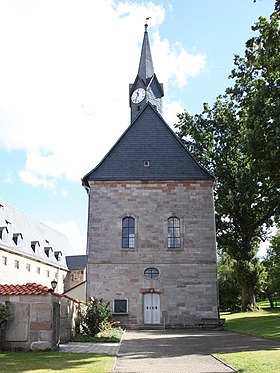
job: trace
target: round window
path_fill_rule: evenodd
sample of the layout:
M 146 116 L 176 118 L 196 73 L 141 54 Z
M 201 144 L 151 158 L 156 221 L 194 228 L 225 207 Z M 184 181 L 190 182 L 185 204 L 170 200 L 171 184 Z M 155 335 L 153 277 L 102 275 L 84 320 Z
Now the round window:
M 144 276 L 149 279 L 155 279 L 159 277 L 159 270 L 155 268 L 151 267 L 147 268 L 144 272 Z

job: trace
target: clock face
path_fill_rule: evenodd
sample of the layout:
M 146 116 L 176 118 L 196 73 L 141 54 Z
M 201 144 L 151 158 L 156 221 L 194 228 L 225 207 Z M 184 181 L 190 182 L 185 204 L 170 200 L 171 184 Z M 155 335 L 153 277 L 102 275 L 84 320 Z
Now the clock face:
M 131 101 L 136 104 L 142 102 L 145 97 L 146 94 L 145 89 L 141 88 L 137 88 L 139 89 L 136 89 L 133 93 L 131 97 Z

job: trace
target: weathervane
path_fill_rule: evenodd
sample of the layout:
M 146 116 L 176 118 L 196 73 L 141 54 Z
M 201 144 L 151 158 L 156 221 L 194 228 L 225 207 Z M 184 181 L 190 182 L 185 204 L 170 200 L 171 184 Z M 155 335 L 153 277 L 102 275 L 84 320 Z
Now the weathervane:
M 148 20 L 152 17 L 146 17 L 146 21 L 144 27 L 145 25 L 145 31 L 147 31 L 148 24 Z

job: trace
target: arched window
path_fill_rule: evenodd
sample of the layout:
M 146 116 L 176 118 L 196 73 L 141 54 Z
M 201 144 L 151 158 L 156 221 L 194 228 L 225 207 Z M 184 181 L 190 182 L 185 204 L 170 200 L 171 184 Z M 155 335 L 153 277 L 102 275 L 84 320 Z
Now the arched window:
M 180 221 L 179 219 L 174 217 L 170 217 L 168 220 L 168 248 L 180 248 L 181 246 L 180 227 Z
M 122 221 L 122 248 L 134 248 L 135 246 L 135 222 L 134 218 L 130 217 L 124 217 Z

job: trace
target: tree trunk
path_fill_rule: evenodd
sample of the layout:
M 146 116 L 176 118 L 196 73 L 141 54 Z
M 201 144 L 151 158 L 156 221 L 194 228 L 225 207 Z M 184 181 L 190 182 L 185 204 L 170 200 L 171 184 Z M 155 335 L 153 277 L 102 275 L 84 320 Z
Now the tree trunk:
M 267 298 L 270 304 L 270 307 L 273 308 L 274 308 L 274 305 L 273 300 L 269 291 L 266 289 L 265 293 L 266 293 Z
M 252 311 L 256 311 L 259 309 L 257 305 L 253 286 L 247 283 L 243 284 L 242 285 L 242 304 L 241 309 L 242 307 L 242 312 Z

